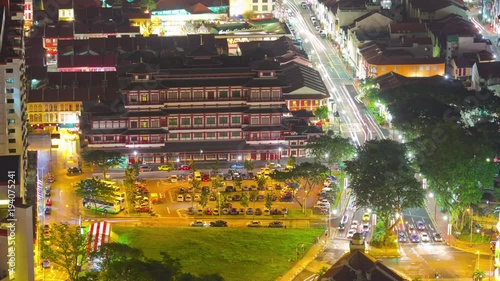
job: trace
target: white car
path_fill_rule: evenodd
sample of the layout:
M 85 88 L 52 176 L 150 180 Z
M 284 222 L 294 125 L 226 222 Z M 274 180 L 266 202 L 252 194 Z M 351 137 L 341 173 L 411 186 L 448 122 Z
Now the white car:
M 350 229 L 347 234 L 347 238 L 352 238 L 355 233 L 356 233 L 356 229 Z
M 370 225 L 368 223 L 364 223 L 366 224 L 363 224 L 362 228 L 363 232 L 368 232 L 370 228 Z
M 430 242 L 430 238 L 428 234 L 424 232 L 422 233 L 421 234 L 421 241 L 424 242 Z
M 344 215 L 341 220 L 342 225 L 343 224 L 346 224 L 348 220 L 348 215 Z
M 190 226 L 195 227 L 206 227 L 207 225 L 208 224 L 204 221 L 198 220 L 197 221 L 193 221 L 190 225 Z
M 357 220 L 353 220 L 351 224 L 351 227 L 349 228 L 353 229 L 357 229 L 359 225 L 359 222 Z
M 194 197 L 193 201 L 194 200 L 196 202 L 202 201 L 201 200 L 201 195 L 197 194 L 195 194 Z
M 184 199 L 184 201 L 189 202 L 193 201 L 192 200 L 192 196 L 188 194 L 187 194 Z
M 184 196 L 182 195 L 178 195 L 177 198 L 177 202 L 183 202 L 184 200 Z

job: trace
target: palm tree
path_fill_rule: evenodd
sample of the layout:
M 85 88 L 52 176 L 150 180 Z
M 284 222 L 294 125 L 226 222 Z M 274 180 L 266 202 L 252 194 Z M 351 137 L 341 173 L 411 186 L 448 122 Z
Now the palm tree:
M 479 281 L 484 280 L 482 279 L 486 277 L 486 276 L 485 272 L 479 269 L 476 269 L 473 274 L 473 276 L 472 276 L 474 281 Z

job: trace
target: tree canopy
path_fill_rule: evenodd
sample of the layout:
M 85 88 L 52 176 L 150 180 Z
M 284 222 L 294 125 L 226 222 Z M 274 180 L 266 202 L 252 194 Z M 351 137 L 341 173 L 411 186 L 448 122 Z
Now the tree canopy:
M 371 208 L 384 223 L 386 231 L 384 242 L 389 241 L 391 231 L 395 224 L 391 225 L 391 218 L 402 213 L 404 209 L 423 206 L 425 195 L 420 185 L 415 178 L 415 171 L 408 159 L 408 152 L 405 145 L 391 140 L 372 140 L 367 142 L 357 150 L 357 157 L 351 160 L 346 162 L 346 171 L 350 176 L 350 186 L 355 197 L 357 207 Z
M 320 119 L 327 119 L 328 117 L 328 113 L 329 111 L 327 106 L 320 106 L 316 108 L 313 113 L 314 113 L 315 116 Z
M 118 152 L 111 152 L 96 150 L 86 149 L 81 152 L 81 156 L 84 161 L 87 165 L 92 165 L 97 167 L 101 169 L 103 174 L 103 178 L 106 179 L 106 174 L 108 170 L 112 167 L 119 165 L 121 160 L 121 154 Z
M 113 198 L 115 195 L 115 189 L 110 185 L 96 178 L 89 178 L 83 180 L 76 184 L 76 189 L 75 191 L 76 195 L 82 198 L 93 199 L 98 199 L 107 200 Z
M 329 165 L 341 162 L 348 159 L 353 156 L 356 150 L 350 139 L 337 135 L 333 135 L 323 135 L 309 142 L 306 147 L 315 158 L 316 162 L 321 162 L 324 158 Z

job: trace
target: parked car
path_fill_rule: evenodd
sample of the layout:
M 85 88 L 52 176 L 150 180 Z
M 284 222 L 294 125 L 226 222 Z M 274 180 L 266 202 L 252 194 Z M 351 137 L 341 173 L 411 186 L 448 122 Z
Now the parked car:
M 271 212 L 270 210 L 266 208 L 264 211 L 264 215 L 266 216 L 270 216 Z
M 253 215 L 254 213 L 253 208 L 248 208 L 246 212 L 247 215 Z
M 192 196 L 189 194 L 187 194 L 184 199 L 184 201 L 189 202 L 193 201 L 192 200 Z
M 353 236 L 356 232 L 356 230 L 354 229 L 350 229 L 348 232 L 346 237 L 348 238 L 352 238 Z
M 71 167 L 67 169 L 69 175 L 70 174 L 78 174 L 82 173 L 82 170 L 79 168 L 75 167 Z
M 203 182 L 207 182 L 210 181 L 210 178 L 208 174 L 203 174 L 202 176 L 202 180 Z
M 213 213 L 213 212 L 211 208 L 207 208 L 205 211 L 205 215 L 212 215 Z
M 214 217 L 215 216 L 219 216 L 220 212 L 219 213 L 219 209 L 214 209 L 213 212 Z
M 193 207 L 189 207 L 188 210 L 188 214 L 190 215 L 194 215 L 195 213 L 195 211 Z
M 172 170 L 172 166 L 170 165 L 160 165 L 159 167 L 158 165 L 158 170 L 161 171 L 168 171 Z
M 239 208 L 239 215 L 245 215 L 245 208 Z
M 51 175 L 49 175 L 47 179 L 47 182 L 50 183 L 54 183 L 55 182 L 55 178 Z
M 45 205 L 48 206 L 52 206 L 52 203 L 51 198 L 47 198 L 46 201 Z
M 268 224 L 269 229 L 270 228 L 283 228 L 284 226 L 283 222 L 279 221 L 275 221 Z
M 197 221 L 193 221 L 190 225 L 190 226 L 195 227 L 206 227 L 207 225 L 208 224 L 204 221 L 198 220 Z
M 398 241 L 401 242 L 407 242 L 407 238 L 405 233 L 401 232 L 400 232 L 398 236 Z
M 226 186 L 225 191 L 228 192 L 234 192 L 235 190 L 233 186 L 229 185 L 230 186 Z
M 343 223 L 339 223 L 339 225 L 338 229 L 341 231 L 345 230 L 345 224 Z
M 260 221 L 252 221 L 248 223 L 247 226 L 248 227 L 260 227 L 262 226 Z
M 177 197 L 177 202 L 184 202 L 184 196 L 181 194 L 180 193 Z
M 232 201 L 241 201 L 241 195 L 235 194 L 237 195 L 233 195 L 232 197 Z
M 49 261 L 46 259 L 45 258 L 42 262 L 42 267 L 45 268 L 50 268 L 50 261 Z
M 417 221 L 416 226 L 417 224 L 417 229 L 420 230 L 425 230 L 425 224 L 421 221 Z
M 440 234 L 438 233 L 433 233 L 433 238 L 435 242 L 442 242 L 443 240 Z
M 256 208 L 255 211 L 255 215 L 262 215 L 263 212 L 262 211 L 260 208 Z
M 140 166 L 139 169 L 140 172 L 147 172 L 152 171 L 152 168 L 147 166 Z
M 197 202 L 201 201 L 201 195 L 199 194 L 195 194 L 193 200 L 193 201 Z
M 236 208 L 232 208 L 230 212 L 231 215 L 238 215 L 239 213 L 238 209 Z
M 178 168 L 178 170 L 191 170 L 191 166 L 187 165 L 180 165 Z
M 47 215 L 51 215 L 51 207 L 46 207 L 45 209 L 45 213 L 44 211 L 45 215 L 49 216 Z
M 217 221 L 210 222 L 210 226 L 213 227 L 226 227 L 228 226 L 226 221 L 221 220 L 217 220 Z
M 247 186 L 243 186 L 242 189 L 242 191 L 248 191 L 251 189 Z

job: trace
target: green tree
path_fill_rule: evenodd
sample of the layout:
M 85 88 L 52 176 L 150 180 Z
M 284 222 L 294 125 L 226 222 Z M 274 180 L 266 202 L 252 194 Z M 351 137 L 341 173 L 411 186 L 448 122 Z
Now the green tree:
M 257 176 L 255 177 L 255 181 L 258 187 L 261 189 L 265 188 L 267 181 L 267 177 L 263 175 L 259 176 Z
M 244 163 L 244 167 L 246 171 L 247 175 L 248 174 L 255 169 L 255 163 L 253 161 L 249 160 L 245 160 Z
M 150 12 L 156 9 L 157 5 L 156 1 L 152 0 L 140 0 L 140 6 L 142 7 L 146 7 L 149 12 L 150 10 Z
M 246 207 L 248 207 L 250 202 L 248 192 L 242 192 L 241 196 L 241 200 L 240 202 L 241 206 Z
M 209 201 L 209 190 L 206 189 L 202 189 L 202 191 L 200 201 L 199 203 L 202 208 L 205 208 L 207 205 Z
M 321 107 L 317 107 L 314 111 L 314 115 L 318 118 L 322 120 L 327 119 L 328 119 L 328 115 L 329 111 L 327 106 L 319 106 Z
M 189 273 L 184 273 L 175 280 L 178 281 L 221 281 L 225 280 L 223 278 L 220 274 L 213 274 L 196 276 Z
M 188 165 L 191 169 L 193 172 L 197 171 L 197 169 L 195 161 L 191 159 Z
M 241 176 L 237 176 L 239 177 L 234 177 L 233 180 L 235 187 L 237 190 L 241 190 L 242 184 L 242 180 Z
M 474 281 L 482 281 L 486 276 L 485 272 L 479 269 L 475 269 L 474 273 L 473 271 L 473 276 L 472 276 Z
M 217 174 L 219 172 L 220 168 L 220 164 L 218 160 L 217 160 L 213 166 L 211 168 L 212 171 Z
M 265 202 L 265 207 L 270 210 L 273 204 L 272 197 L 271 193 L 268 192 L 266 195 Z
M 349 139 L 338 135 L 325 135 L 318 137 L 308 143 L 306 147 L 315 158 L 317 162 L 325 159 L 328 164 L 330 169 L 332 165 L 336 163 L 340 163 L 350 158 L 354 155 L 356 151 L 355 147 Z
M 136 185 L 137 178 L 139 175 L 139 168 L 138 164 L 133 164 L 135 165 L 130 165 L 124 170 L 125 176 L 123 182 L 125 189 L 126 192 L 127 206 L 128 211 L 131 212 L 133 207 L 135 206 L 136 200 L 136 188 L 135 183 Z
M 355 197 L 356 206 L 367 208 L 374 210 L 379 220 L 384 223 L 385 233 L 383 240 L 380 244 L 387 245 L 391 242 L 392 229 L 400 222 L 397 220 L 391 225 L 391 219 L 400 215 L 405 209 L 419 207 L 423 206 L 425 198 L 424 191 L 415 178 L 416 171 L 410 164 L 408 157 L 408 152 L 405 145 L 391 140 L 384 140 L 376 141 L 372 140 L 367 142 L 358 149 L 356 158 L 346 162 L 346 170 L 350 177 L 350 186 Z
M 48 260 L 52 263 L 56 264 L 63 268 L 68 275 L 70 281 L 75 281 L 79 280 L 79 268 L 85 261 L 85 256 L 87 252 L 88 242 L 88 235 L 81 234 L 81 228 L 77 225 L 70 225 L 66 223 L 51 224 L 51 231 L 48 237 L 52 243 L 43 245 L 42 252 L 42 257 Z
M 492 139 L 484 132 L 476 128 L 465 129 L 455 124 L 442 124 L 424 131 L 422 135 L 415 139 L 411 144 L 421 173 L 425 176 L 439 203 L 451 212 L 451 221 L 457 231 L 462 231 L 464 226 L 464 213 L 470 206 L 480 202 L 483 189 L 491 188 L 493 184 L 493 178 L 497 171 L 494 163 L 486 160 L 496 153 Z
M 135 280 L 148 281 L 172 281 L 176 280 L 176 277 L 182 275 L 181 270 L 181 266 L 178 260 L 172 258 L 167 254 L 161 251 L 162 260 L 158 260 L 136 257 L 129 259 L 125 259 L 111 263 L 107 271 L 105 273 L 106 280 L 120 280 L 131 281 Z
M 296 163 L 296 158 L 294 156 L 290 156 L 292 157 L 289 157 L 287 162 L 287 166 L 294 167 Z
M 255 17 L 255 12 L 250 10 L 248 11 L 243 12 L 243 14 L 242 15 L 245 20 L 245 21 L 249 21 L 248 20 Z
M 218 191 L 220 191 L 219 189 L 224 186 L 224 182 L 220 175 L 217 175 L 211 179 L 212 189 L 214 189 Z
M 126 244 L 112 242 L 102 245 L 99 250 L 91 254 L 92 261 L 98 265 L 99 269 L 100 280 L 105 281 L 113 281 L 113 279 L 109 279 L 105 274 L 113 263 L 125 261 L 135 259 L 141 259 L 145 257 L 142 250 L 130 247 Z
M 90 199 L 95 202 L 96 199 L 104 200 L 105 201 L 113 199 L 116 191 L 114 187 L 96 178 L 89 178 L 81 181 L 75 185 L 76 189 L 75 191 L 76 195 L 84 199 Z
M 103 178 L 106 179 L 106 174 L 108 170 L 112 167 L 119 165 L 121 161 L 121 154 L 118 152 L 109 152 L 98 150 L 94 150 L 86 149 L 81 152 L 81 156 L 85 164 L 85 165 L 89 165 L 97 167 L 101 170 L 103 174 Z

